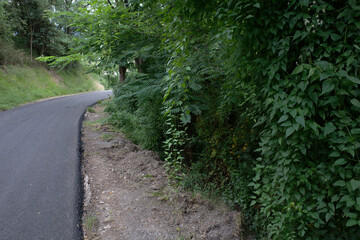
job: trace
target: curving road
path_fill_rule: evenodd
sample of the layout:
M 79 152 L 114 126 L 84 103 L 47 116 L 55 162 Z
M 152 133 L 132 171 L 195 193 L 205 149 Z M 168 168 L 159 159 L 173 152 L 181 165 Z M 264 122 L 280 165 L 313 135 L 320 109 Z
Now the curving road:
M 67 240 L 82 238 L 79 226 L 80 220 L 78 211 L 81 207 L 80 191 L 81 187 L 80 164 L 79 158 L 80 120 L 87 106 L 91 105 L 99 100 L 108 98 L 112 91 L 101 91 L 57 98 L 22 106 L 18 108 L 0 113 L 0 239 L 13 240 L 29 239 L 46 240 L 54 239 L 58 240 L 62 239 Z

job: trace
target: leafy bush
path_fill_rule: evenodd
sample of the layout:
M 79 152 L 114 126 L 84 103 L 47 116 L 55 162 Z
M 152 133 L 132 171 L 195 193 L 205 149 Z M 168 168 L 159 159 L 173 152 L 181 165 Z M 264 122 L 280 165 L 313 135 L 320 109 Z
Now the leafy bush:
M 256 81 L 259 102 L 263 102 L 258 119 L 259 130 L 261 126 L 259 149 L 260 156 L 257 160 L 255 170 L 256 175 L 250 185 L 254 191 L 253 206 L 258 206 L 264 222 L 264 237 L 279 239 L 323 239 L 324 235 L 329 239 L 341 238 L 356 239 L 360 236 L 360 197 L 359 133 L 360 121 L 359 86 L 360 82 L 358 73 L 360 48 L 356 47 L 360 40 L 359 24 L 356 20 L 360 15 L 360 7 L 353 1 L 346 2 L 330 1 L 292 1 L 277 3 L 266 1 L 260 1 L 251 5 L 239 4 L 233 6 L 239 18 L 245 19 L 243 27 L 238 30 L 237 35 L 247 46 L 241 51 L 246 57 L 244 64 L 252 64 L 253 70 L 248 72 Z
M 245 212 L 258 209 L 259 233 L 262 238 L 281 239 L 320 239 L 325 235 L 332 239 L 339 238 L 354 239 L 359 238 L 360 211 L 359 118 L 360 103 L 359 98 L 359 24 L 360 8 L 355 1 L 344 2 L 328 1 L 285 1 L 281 2 L 263 1 L 227 1 L 212 9 L 199 7 L 191 1 L 181 6 L 176 0 L 172 14 L 180 15 L 184 18 L 166 18 L 165 25 L 172 34 L 165 46 L 172 51 L 166 83 L 165 105 L 170 113 L 174 112 L 189 130 L 189 137 L 203 148 L 196 152 L 190 152 L 188 159 L 202 162 L 194 165 L 193 171 L 207 172 L 207 176 L 200 174 L 205 185 L 209 182 L 215 183 L 217 188 L 224 188 L 223 195 L 239 204 Z M 253 153 L 237 162 L 232 155 L 232 133 L 248 140 L 241 143 L 257 146 L 258 158 Z M 239 132 L 239 127 L 248 121 L 247 131 Z M 254 122 L 258 135 L 251 137 Z M 194 83 L 198 85 L 197 89 L 190 89 Z M 211 30 L 202 24 L 214 26 Z M 254 172 L 248 171 L 254 165 Z M 215 144 L 210 141 L 213 137 Z
M 125 83 L 117 87 L 114 91 L 114 104 L 107 109 L 112 112 L 110 121 L 118 127 L 135 142 L 149 149 L 161 151 L 164 132 L 163 119 L 161 114 L 162 102 L 162 97 L 160 83 L 160 79 L 150 79 L 148 75 L 139 73 L 133 72 L 127 78 Z

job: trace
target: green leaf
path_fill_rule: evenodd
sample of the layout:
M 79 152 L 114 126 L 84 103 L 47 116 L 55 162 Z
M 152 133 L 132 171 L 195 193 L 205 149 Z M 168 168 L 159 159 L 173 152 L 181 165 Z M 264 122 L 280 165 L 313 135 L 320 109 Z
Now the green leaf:
M 356 200 L 357 203 L 360 207 L 360 197 L 357 197 Z
M 337 41 L 342 37 L 340 35 L 333 33 L 331 33 L 330 36 L 333 41 Z
M 354 83 L 359 84 L 360 84 L 360 80 L 358 78 L 352 77 L 351 76 L 347 78 Z
M 341 158 L 337 160 L 336 160 L 334 164 L 332 165 L 334 166 L 338 166 L 346 164 L 347 162 L 345 159 Z
M 286 115 L 282 115 L 280 119 L 279 118 L 278 123 L 280 123 L 286 121 L 288 119 L 288 115 L 284 114 Z
M 353 98 L 351 101 L 352 104 L 357 107 L 360 108 L 360 103 L 357 99 Z
M 348 214 L 344 214 L 353 219 L 355 219 L 357 218 L 357 213 L 349 212 Z
M 299 65 L 293 70 L 292 74 L 295 74 L 293 75 L 298 74 L 303 71 L 304 67 L 303 69 L 303 65 Z
M 289 25 L 291 29 L 293 28 L 299 19 L 298 16 L 294 16 L 296 17 L 292 17 L 289 22 Z M 295 40 L 295 37 L 294 38 Z
M 303 32 L 298 30 L 298 31 L 295 32 L 293 39 L 294 40 L 301 36 L 303 33 Z
M 309 72 L 309 77 L 311 77 L 314 73 L 316 69 L 317 68 L 311 68 Z
M 319 62 L 315 62 L 315 66 L 316 65 L 323 71 L 327 70 L 331 70 L 332 68 L 332 64 L 326 61 L 317 61 Z
M 333 123 L 329 122 L 331 123 L 327 123 L 324 128 L 324 134 L 325 136 L 335 131 L 336 129 L 336 128 Z
M 358 188 L 360 187 L 360 181 L 359 180 L 351 179 L 350 182 L 350 184 L 352 188 L 354 191 Z
M 293 127 L 289 127 L 291 128 L 287 128 L 286 133 L 286 138 L 290 136 L 295 130 Z
M 318 131 L 319 125 L 315 122 L 310 122 L 309 125 L 310 128 L 314 130 L 312 131 L 314 131 L 316 135 L 319 135 L 319 129 Z
M 355 201 L 351 200 L 349 201 L 347 201 L 346 204 L 347 207 L 351 207 L 355 205 Z
M 351 130 L 351 133 L 357 135 L 359 135 L 360 133 L 360 128 L 355 128 Z
M 308 84 L 308 82 L 306 81 L 301 81 L 298 85 L 298 86 L 303 92 L 305 90 Z
M 356 225 L 357 225 L 357 220 L 355 219 L 349 219 L 346 224 L 346 227 L 350 227 Z
M 337 195 L 333 195 L 335 196 L 332 196 L 331 202 L 336 202 L 341 198 Z
M 322 92 L 321 95 L 331 92 L 334 88 L 334 83 L 333 85 L 330 81 L 326 80 L 328 81 L 323 82 L 322 88 Z
M 342 70 L 341 70 L 335 74 L 337 75 L 335 76 L 342 77 L 348 77 L 348 73 L 346 71 Z
M 340 155 L 341 154 L 337 151 L 334 151 L 330 153 L 329 157 L 339 157 Z
M 327 223 L 330 219 L 332 215 L 332 214 L 328 212 L 327 214 L 326 212 L 325 219 Z
M 302 126 L 305 127 L 305 120 L 303 116 L 299 116 L 295 118 L 296 122 Z
M 290 114 L 294 119 L 297 114 L 297 111 L 298 110 L 294 109 L 290 111 Z
M 321 72 L 320 75 L 320 79 L 321 81 L 326 79 L 334 75 L 332 74 L 334 73 L 328 72 Z
M 316 104 L 317 104 L 318 100 L 318 94 L 317 96 L 316 92 L 312 92 L 309 96 L 312 101 Z
M 339 180 L 337 181 L 332 185 L 342 187 L 346 185 L 346 182 L 342 180 Z
M 311 33 L 307 31 L 303 31 L 302 34 L 301 40 L 302 40 L 307 37 L 307 36 Z
M 309 0 L 301 0 L 299 1 L 300 5 L 304 6 L 308 6 L 309 4 Z
M 255 8 L 260 8 L 260 3 L 257 3 L 253 5 Z
M 340 200 L 340 202 L 345 202 L 353 200 L 352 199 L 352 197 L 350 195 L 347 195 L 343 196 Z

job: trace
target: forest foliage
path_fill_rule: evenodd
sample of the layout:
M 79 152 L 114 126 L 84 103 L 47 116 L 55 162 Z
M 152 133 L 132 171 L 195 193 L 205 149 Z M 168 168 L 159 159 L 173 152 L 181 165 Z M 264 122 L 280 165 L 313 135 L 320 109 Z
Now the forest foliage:
M 0 0 L 0 111 L 6 110 L 12 108 L 24 103 L 34 101 L 39 99 L 61 95 L 97 90 L 102 89 L 97 82 L 96 75 L 91 74 L 87 74 L 87 69 L 77 62 L 73 61 L 64 71 L 56 71 L 57 69 L 51 69 L 46 64 L 36 61 L 35 58 L 41 56 L 45 57 L 48 56 L 58 57 L 67 54 L 72 45 L 71 40 L 74 34 L 71 27 L 53 17 L 50 18 L 50 13 L 62 10 L 73 11 L 79 2 L 72 0 Z
M 291 0 L 287 1 L 249 0 L 238 1 L 198 0 L 88 0 L 79 2 L 77 11 L 56 12 L 52 17 L 64 20 L 64 25 L 70 25 L 75 33 L 70 54 L 60 58 L 43 58 L 55 65 L 65 65 L 74 60 L 86 59 L 93 64 L 95 71 L 102 72 L 114 89 L 115 98 L 109 109 L 112 114 L 111 121 L 136 142 L 147 148 L 158 151 L 167 163 L 170 177 L 180 181 L 184 187 L 216 194 L 233 207 L 240 209 L 247 224 L 244 234 L 249 233 L 257 235 L 261 239 L 326 239 L 360 239 L 360 93 L 359 89 L 360 45 L 360 3 L 354 0 L 343 1 L 327 0 Z
M 64 56 L 70 48 L 71 40 L 73 33 L 70 26 L 61 24 L 64 22 L 57 21 L 55 18 L 50 18 L 49 14 L 53 12 L 62 10 L 67 11 L 72 11 L 79 2 L 72 0 L 0 0 L 0 65 L 28 64 L 33 62 L 34 58 L 41 56 Z

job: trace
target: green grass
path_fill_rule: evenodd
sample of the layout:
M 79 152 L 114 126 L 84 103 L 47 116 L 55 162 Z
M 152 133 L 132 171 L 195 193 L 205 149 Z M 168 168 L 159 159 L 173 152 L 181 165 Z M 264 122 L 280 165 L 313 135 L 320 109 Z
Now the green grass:
M 89 107 L 88 106 L 87 111 L 91 113 L 95 113 L 96 111 L 93 109 L 95 108 Z
M 153 178 L 154 176 L 155 175 L 147 174 L 142 177 L 149 178 Z
M 35 66 L 31 67 L 25 66 L 7 66 L 0 68 L 0 111 L 10 109 L 26 102 L 30 102 L 44 98 L 77 93 L 95 90 L 97 89 L 95 78 L 92 75 L 84 74 L 82 69 L 70 71 L 63 71 L 59 73 L 53 73 L 40 66 Z
M 93 131 L 99 131 L 103 123 L 103 119 L 100 119 L 96 121 L 85 121 L 82 123 L 86 126 L 91 127 L 89 128 Z
M 152 196 L 158 198 L 160 200 L 165 202 L 169 200 L 169 196 L 167 195 L 162 191 L 155 191 L 151 193 Z
M 101 137 L 103 140 L 107 141 L 111 141 L 116 137 L 114 135 L 110 134 L 102 134 Z
M 93 230 L 98 221 L 98 220 L 95 214 L 94 214 L 91 213 L 87 214 L 84 220 L 84 226 L 88 234 L 90 235 L 92 234 L 92 230 Z

